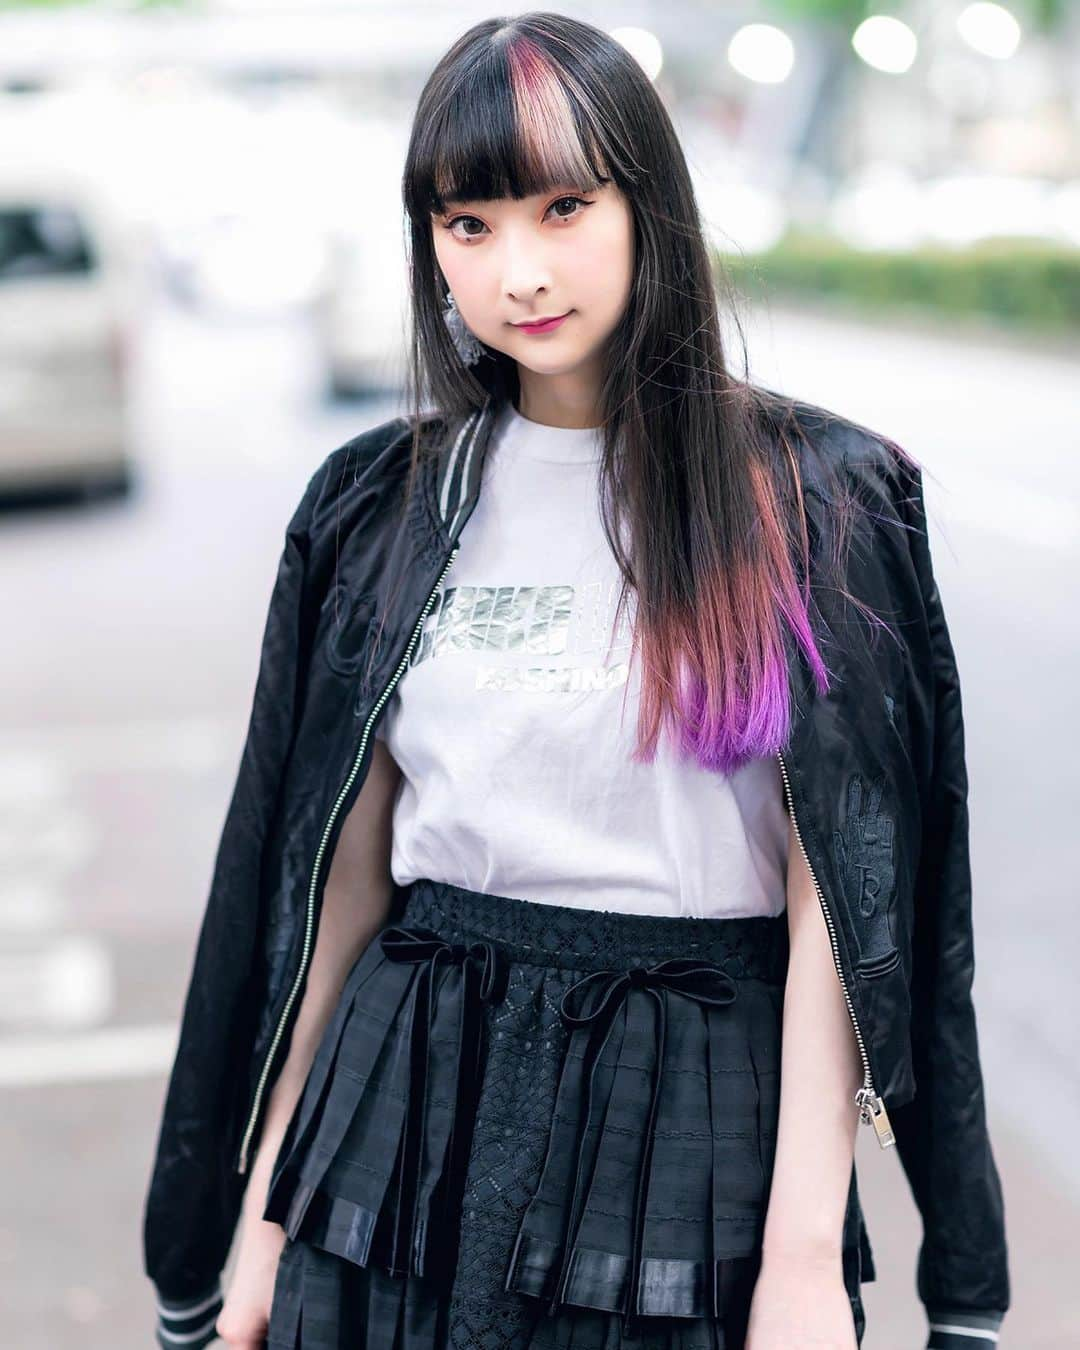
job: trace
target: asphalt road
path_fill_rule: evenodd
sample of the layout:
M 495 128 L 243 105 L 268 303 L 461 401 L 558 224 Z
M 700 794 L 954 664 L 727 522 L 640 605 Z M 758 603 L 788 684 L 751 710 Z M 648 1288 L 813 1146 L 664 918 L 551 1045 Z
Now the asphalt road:
M 261 630 L 285 524 L 310 474 L 328 451 L 396 410 L 389 404 L 330 405 L 322 396 L 321 373 L 305 323 L 212 325 L 162 305 L 147 315 L 139 351 L 133 426 L 143 475 L 132 498 L 88 508 L 9 512 L 0 517 L 0 603 L 8 621 L 0 729 L 0 1144 L 6 1179 L 0 1191 L 0 1341 L 14 1350 L 147 1350 L 152 1344 L 152 1293 L 141 1271 L 141 1210 L 179 1012 L 217 840 L 246 724 Z M 1077 356 L 1045 346 L 775 309 L 750 322 L 752 369 L 758 378 L 891 434 L 925 462 L 935 564 L 961 668 L 967 728 L 976 898 L 976 1000 L 994 1146 L 1005 1184 L 1015 1299 L 1000 1344 L 1022 1350 L 1080 1345 L 1080 1320 L 1066 1304 L 1080 1213 L 1080 1165 L 1072 1142 L 1080 1095 L 1076 970 L 1067 945 L 1078 937 L 1076 867 L 1066 853 L 1075 832 L 1075 735 L 1061 729 L 1078 662 L 1075 573 L 1080 543 L 1080 463 L 1075 452 Z M 896 1155 L 862 1129 L 856 1157 L 879 1278 L 866 1288 L 868 1350 L 918 1350 L 925 1326 L 913 1289 L 918 1223 Z

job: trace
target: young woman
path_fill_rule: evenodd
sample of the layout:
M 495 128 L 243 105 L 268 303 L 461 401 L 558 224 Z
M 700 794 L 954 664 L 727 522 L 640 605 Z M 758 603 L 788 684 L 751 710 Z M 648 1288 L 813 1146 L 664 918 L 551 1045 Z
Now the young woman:
M 988 1138 L 970 992 L 972 953 L 961 708 L 951 647 L 931 569 L 918 466 L 887 439 L 734 377 L 723 357 L 712 276 L 683 156 L 663 106 L 635 62 L 603 32 L 560 15 L 534 14 L 476 25 L 440 61 L 419 101 L 404 175 L 415 321 L 412 418 L 384 424 L 333 453 L 315 476 L 293 520 L 270 612 L 251 725 L 197 955 L 146 1214 L 147 1269 L 158 1289 L 159 1344 L 309 1350 L 441 1347 L 851 1350 L 864 1336 L 860 1283 L 875 1276 L 852 1165 L 858 1119 L 898 1148 L 925 1222 L 917 1282 L 939 1350 L 990 1344 L 1009 1302 L 1001 1193 Z M 238 1259 L 223 1309 L 218 1276 L 243 1197 Z

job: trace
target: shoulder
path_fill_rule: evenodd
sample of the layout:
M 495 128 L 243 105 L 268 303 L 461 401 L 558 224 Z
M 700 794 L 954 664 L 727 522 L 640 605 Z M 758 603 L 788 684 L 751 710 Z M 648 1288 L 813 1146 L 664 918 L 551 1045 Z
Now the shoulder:
M 353 495 L 359 490 L 380 491 L 394 475 L 394 470 L 403 463 L 407 466 L 411 437 L 410 423 L 403 417 L 395 417 L 362 431 L 328 453 L 311 478 L 308 489 L 312 507 L 313 523 L 317 524 L 322 514 L 330 507 L 339 507 L 342 495 Z
M 759 387 L 755 391 L 759 414 L 768 424 L 770 435 L 786 444 L 797 467 L 799 486 L 806 508 L 825 526 L 829 518 L 861 516 L 864 529 L 879 524 L 906 529 L 923 527 L 922 467 L 915 457 L 889 435 L 825 407 Z
M 800 469 L 804 486 L 829 502 L 835 501 L 838 492 L 853 493 L 865 504 L 888 503 L 898 510 L 920 477 L 920 468 L 916 460 L 892 437 L 827 408 L 803 400 L 791 399 L 789 403 L 799 446 Z
M 366 429 L 330 451 L 312 474 L 290 524 L 290 532 L 319 535 L 329 528 L 340 530 L 344 521 L 355 524 L 358 517 L 385 505 L 393 492 L 403 484 L 410 465 L 414 435 L 414 422 L 411 417 L 397 416 Z M 424 443 L 437 438 L 443 427 L 442 419 L 435 415 L 421 418 L 420 435 Z
M 803 511 L 815 537 L 815 553 L 819 566 L 842 556 L 849 580 L 855 580 L 855 569 L 885 569 L 893 585 L 911 581 L 911 550 L 921 548 L 926 529 L 921 466 L 894 438 L 823 406 L 766 391 L 771 419 L 796 458 Z

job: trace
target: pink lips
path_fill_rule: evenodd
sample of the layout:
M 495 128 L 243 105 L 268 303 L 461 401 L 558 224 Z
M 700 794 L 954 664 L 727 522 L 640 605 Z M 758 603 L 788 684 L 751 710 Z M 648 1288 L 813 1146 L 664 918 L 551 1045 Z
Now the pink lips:
M 514 325 L 522 332 L 532 334 L 538 334 L 552 331 L 560 326 L 572 311 L 569 311 L 565 314 L 536 324 L 528 323 L 522 323 Z

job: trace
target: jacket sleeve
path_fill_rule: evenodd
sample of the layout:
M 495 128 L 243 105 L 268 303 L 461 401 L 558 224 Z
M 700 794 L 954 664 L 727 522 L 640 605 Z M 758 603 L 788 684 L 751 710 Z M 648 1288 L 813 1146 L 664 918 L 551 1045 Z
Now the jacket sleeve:
M 216 1337 L 215 1323 L 222 1307 L 220 1275 L 228 1254 L 248 1176 L 235 1172 L 236 1130 L 243 1088 L 234 1066 L 243 1062 L 251 1032 L 251 998 L 262 858 L 294 732 L 304 647 L 301 638 L 312 512 L 326 465 L 312 479 L 288 526 L 266 619 L 252 708 L 234 788 L 222 830 L 184 1006 L 178 1042 L 162 1115 L 143 1221 L 144 1269 L 156 1288 L 157 1342 L 165 1350 L 199 1350 Z
M 909 468 L 902 510 L 909 526 L 909 541 L 922 595 L 931 660 L 924 684 L 928 692 L 927 723 L 932 729 L 922 851 L 916 883 L 913 938 L 912 1027 L 915 1098 L 891 1113 L 899 1155 L 922 1219 L 923 1233 L 917 1264 L 917 1290 L 929 1318 L 928 1350 L 985 1350 L 997 1341 L 998 1328 L 1011 1302 L 1002 1192 L 988 1134 L 972 991 L 974 964 L 967 777 L 961 690 L 953 647 L 933 569 L 927 531 L 921 470 Z

